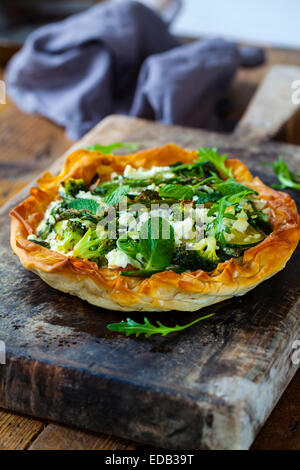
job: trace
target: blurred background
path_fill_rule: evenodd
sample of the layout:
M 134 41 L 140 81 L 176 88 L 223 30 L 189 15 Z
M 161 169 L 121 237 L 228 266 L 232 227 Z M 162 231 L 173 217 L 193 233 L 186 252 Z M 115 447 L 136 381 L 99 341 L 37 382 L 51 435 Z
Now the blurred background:
M 158 11 L 170 16 L 177 13 L 171 31 L 180 36 L 203 37 L 219 35 L 231 40 L 265 44 L 279 47 L 300 48 L 299 20 L 300 16 L 300 2 L 296 0 L 246 0 L 242 1 L 234 0 L 210 0 L 209 2 L 200 0 L 139 0 L 145 4 L 152 7 Z M 40 25 L 63 18 L 88 8 L 94 4 L 104 0 L 0 0 L 0 36 L 1 40 L 15 46 L 22 43 L 30 32 Z

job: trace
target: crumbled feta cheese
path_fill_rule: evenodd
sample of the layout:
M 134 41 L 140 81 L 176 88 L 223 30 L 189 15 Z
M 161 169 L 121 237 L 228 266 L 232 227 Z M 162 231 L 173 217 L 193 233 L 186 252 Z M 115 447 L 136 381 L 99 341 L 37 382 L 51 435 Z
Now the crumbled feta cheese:
M 260 199 L 258 200 L 254 200 L 254 204 L 257 209 L 261 211 L 266 205 L 266 201 Z
M 233 229 L 241 232 L 245 232 L 247 229 L 249 224 L 248 224 L 247 220 L 248 218 L 246 213 L 242 210 L 238 215 L 237 213 L 237 218 L 232 225 L 232 227 Z
M 196 223 L 208 224 L 209 223 L 216 218 L 213 216 L 208 216 L 209 209 L 207 208 L 205 208 L 197 207 L 194 212 L 195 214 Z
M 136 179 L 143 179 L 150 178 L 154 176 L 158 173 L 164 172 L 164 177 L 168 178 L 174 176 L 174 173 L 171 172 L 169 166 L 161 167 L 153 167 L 149 169 L 139 168 L 134 168 L 130 165 L 126 165 L 123 175 L 125 178 Z
M 108 267 L 110 268 L 114 268 L 119 267 L 126 268 L 127 265 L 130 264 L 136 267 L 140 267 L 140 263 L 136 261 L 131 258 L 121 250 L 118 248 L 116 248 L 105 255 L 106 258 L 108 262 Z
M 104 198 L 98 195 L 95 195 L 93 194 L 89 191 L 79 191 L 76 197 L 76 198 L 85 199 L 89 199 L 94 200 L 100 204 L 102 203 Z
M 194 238 L 195 236 L 195 232 L 193 229 L 194 222 L 192 218 L 187 218 L 182 221 L 180 221 L 170 222 L 174 229 L 175 243 L 180 243 L 182 239 L 186 240 L 190 240 Z

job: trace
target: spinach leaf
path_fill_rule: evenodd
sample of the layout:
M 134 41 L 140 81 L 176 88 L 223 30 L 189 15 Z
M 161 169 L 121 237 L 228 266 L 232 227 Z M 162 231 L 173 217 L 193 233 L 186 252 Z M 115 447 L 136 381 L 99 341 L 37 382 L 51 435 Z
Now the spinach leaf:
M 68 203 L 68 209 L 87 210 L 89 210 L 92 214 L 96 214 L 98 209 L 99 205 L 95 200 L 91 199 L 82 198 L 78 198 Z
M 162 269 L 167 267 L 172 261 L 174 250 L 174 230 L 167 220 L 160 217 L 153 217 L 143 223 L 140 230 L 139 245 L 140 252 L 144 259 L 146 264 L 145 270 Z
M 207 202 L 215 202 L 219 200 L 222 196 L 219 192 L 208 193 L 203 191 L 196 191 L 196 196 L 197 194 L 198 198 L 195 204 L 197 205 L 206 203 Z
M 243 191 L 248 191 L 250 195 L 251 194 L 258 194 L 257 192 L 252 189 L 237 182 L 232 178 L 229 178 L 229 179 L 223 182 L 218 183 L 214 184 L 214 188 L 223 196 L 231 195 L 242 192 Z
M 106 195 L 104 200 L 106 204 L 110 205 L 114 205 L 119 203 L 123 197 L 127 195 L 128 194 L 130 190 L 130 186 L 128 185 L 122 185 L 114 189 L 111 189 Z
M 172 198 L 180 200 L 192 200 L 193 196 L 194 196 L 194 192 L 191 186 L 185 186 L 177 184 L 167 184 L 159 188 L 159 196 L 163 197 Z

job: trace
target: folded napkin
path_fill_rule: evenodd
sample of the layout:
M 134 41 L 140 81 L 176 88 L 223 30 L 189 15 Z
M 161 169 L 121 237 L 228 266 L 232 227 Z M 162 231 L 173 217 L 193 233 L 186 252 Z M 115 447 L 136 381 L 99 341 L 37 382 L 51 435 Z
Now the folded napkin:
M 5 78 L 8 93 L 18 106 L 26 112 L 40 114 L 65 127 L 70 138 L 78 139 L 109 113 L 123 113 L 153 119 L 170 124 L 203 126 L 214 109 L 216 103 L 244 59 L 235 44 L 221 40 L 213 40 L 181 46 L 178 40 L 169 33 L 167 24 L 153 11 L 140 3 L 133 1 L 104 2 L 63 21 L 41 27 L 30 35 L 21 51 L 14 56 L 8 65 Z M 247 50 L 247 62 L 254 60 Z

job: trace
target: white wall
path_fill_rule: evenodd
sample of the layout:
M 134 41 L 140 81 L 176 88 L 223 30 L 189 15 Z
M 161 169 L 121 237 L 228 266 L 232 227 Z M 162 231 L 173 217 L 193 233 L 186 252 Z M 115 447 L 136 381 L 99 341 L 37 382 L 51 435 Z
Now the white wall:
M 187 36 L 213 36 L 218 35 L 228 39 L 243 41 L 254 43 L 294 48 L 300 48 L 300 0 L 183 0 L 183 6 L 181 11 L 173 24 L 172 29 L 176 34 Z

